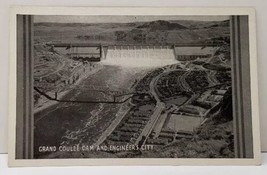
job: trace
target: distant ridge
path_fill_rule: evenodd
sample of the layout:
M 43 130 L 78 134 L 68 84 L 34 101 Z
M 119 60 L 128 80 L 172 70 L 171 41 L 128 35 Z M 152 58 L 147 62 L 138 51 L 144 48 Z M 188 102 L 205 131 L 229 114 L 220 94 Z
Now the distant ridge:
M 172 23 L 167 21 L 161 20 L 157 20 L 159 21 L 155 21 L 144 23 L 144 24 L 137 27 L 138 28 L 144 28 L 152 30 L 150 31 L 165 30 L 177 30 L 186 29 L 188 28 L 184 26 L 176 23 Z

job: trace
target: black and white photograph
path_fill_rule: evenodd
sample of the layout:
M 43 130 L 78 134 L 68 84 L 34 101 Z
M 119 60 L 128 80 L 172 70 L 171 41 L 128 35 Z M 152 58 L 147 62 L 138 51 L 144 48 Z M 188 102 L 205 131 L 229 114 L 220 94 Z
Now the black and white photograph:
M 159 8 L 157 13 L 152 13 L 158 9 L 152 9 L 150 13 L 144 13 L 146 9 L 127 9 L 123 9 L 121 14 L 110 8 L 108 13 L 99 14 L 100 8 L 91 8 L 90 14 L 78 14 L 80 8 L 76 8 L 76 13 L 62 14 L 55 7 L 53 13 L 21 13 L 14 13 L 14 49 L 13 80 L 14 91 L 10 98 L 14 100 L 11 123 L 12 127 L 12 160 L 14 165 L 19 165 L 19 161 L 33 160 L 29 165 L 43 161 L 96 160 L 100 166 L 102 160 L 113 162 L 128 160 L 141 164 L 159 164 L 159 162 L 148 163 L 150 159 L 160 161 L 164 164 L 184 164 L 174 162 L 178 160 L 195 161 L 200 160 L 217 161 L 226 160 L 225 164 L 240 160 L 240 164 L 259 164 L 258 120 L 256 103 L 258 96 L 252 91 L 256 88 L 252 65 L 256 60 L 254 43 L 251 39 L 253 29 L 253 14 L 249 8 L 231 13 L 220 13 L 216 14 L 216 10 L 207 10 L 207 15 L 202 12 L 195 14 L 193 9 L 183 14 L 177 9 L 163 10 Z

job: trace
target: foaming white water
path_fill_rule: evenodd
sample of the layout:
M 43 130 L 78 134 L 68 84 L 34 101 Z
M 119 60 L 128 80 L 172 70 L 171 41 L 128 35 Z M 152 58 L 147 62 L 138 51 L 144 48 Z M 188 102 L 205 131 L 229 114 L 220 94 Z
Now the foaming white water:
M 108 48 L 106 59 L 102 61 L 104 65 L 105 64 L 112 65 L 116 65 L 128 67 L 155 67 L 168 65 L 178 63 L 178 62 L 175 58 L 174 52 L 172 48 L 165 46 L 167 47 L 141 47 L 137 48 L 133 47 L 129 48 L 115 47 Z

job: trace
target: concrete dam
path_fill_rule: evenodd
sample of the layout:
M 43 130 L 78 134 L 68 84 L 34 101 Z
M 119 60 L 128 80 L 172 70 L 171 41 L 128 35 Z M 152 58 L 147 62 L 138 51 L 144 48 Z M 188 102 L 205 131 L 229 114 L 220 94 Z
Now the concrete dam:
M 126 66 L 135 67 L 154 67 L 167 65 L 176 63 L 178 62 L 175 58 L 174 50 L 173 47 L 169 46 L 108 46 L 107 50 L 106 51 L 105 58 L 101 61 L 105 64 L 114 65 Z
M 190 60 L 205 58 L 210 58 L 218 46 L 211 44 L 205 44 L 201 43 L 197 44 L 185 44 L 159 45 L 132 45 L 128 44 L 116 45 L 104 45 L 100 44 L 80 43 L 48 43 L 47 45 L 51 46 L 61 53 L 66 54 L 73 59 L 99 62 L 100 60 L 103 64 L 112 65 L 124 66 L 137 67 L 155 67 L 173 64 L 178 63 L 181 61 Z

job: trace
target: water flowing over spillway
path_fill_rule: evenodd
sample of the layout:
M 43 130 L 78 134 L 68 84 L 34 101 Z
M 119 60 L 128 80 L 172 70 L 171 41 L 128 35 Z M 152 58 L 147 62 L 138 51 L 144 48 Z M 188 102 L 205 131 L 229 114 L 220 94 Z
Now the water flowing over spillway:
M 106 58 L 103 62 L 104 64 L 115 65 L 134 67 L 154 67 L 167 65 L 174 64 L 178 62 L 175 58 L 174 51 L 172 47 L 168 46 L 109 46 L 107 51 Z

